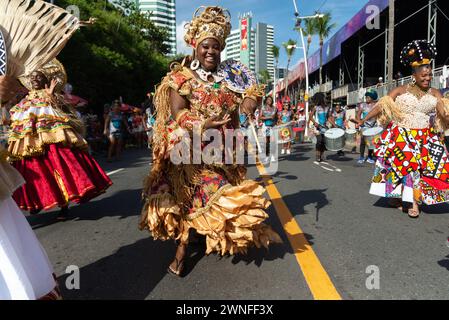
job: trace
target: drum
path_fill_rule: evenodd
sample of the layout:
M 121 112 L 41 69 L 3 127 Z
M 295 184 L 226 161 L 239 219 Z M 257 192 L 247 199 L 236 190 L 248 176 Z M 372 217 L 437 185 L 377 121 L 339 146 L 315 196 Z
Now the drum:
M 353 129 L 347 129 L 345 133 L 345 147 L 349 149 L 351 149 L 356 146 L 357 134 L 357 130 Z
M 383 127 L 375 127 L 371 128 L 363 129 L 362 133 L 365 143 L 368 147 L 369 150 L 373 150 L 375 149 L 375 145 L 377 141 L 380 137 L 383 131 Z
M 333 128 L 328 130 L 327 130 L 324 135 L 325 139 L 325 145 L 327 150 L 332 151 L 339 151 L 343 149 L 345 144 L 345 132 L 343 129 L 337 128 Z
M 287 143 L 293 141 L 294 137 L 293 132 L 292 123 L 288 123 L 286 124 L 278 125 L 273 128 L 275 136 L 276 137 L 279 144 L 283 143 Z

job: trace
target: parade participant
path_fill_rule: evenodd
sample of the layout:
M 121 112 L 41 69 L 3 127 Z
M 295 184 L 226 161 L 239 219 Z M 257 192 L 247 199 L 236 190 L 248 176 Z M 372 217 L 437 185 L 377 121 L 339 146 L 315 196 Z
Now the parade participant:
M 324 134 L 328 129 L 327 125 L 329 114 L 329 107 L 325 103 L 325 96 L 322 92 L 318 92 L 312 97 L 313 106 L 308 117 L 314 126 L 314 133 L 316 136 L 317 141 L 316 144 L 316 162 L 323 162 L 323 154 L 326 149 L 325 144 Z
M 156 118 L 154 114 L 153 113 L 153 108 L 151 104 L 145 111 L 144 118 L 144 122 L 143 122 L 146 134 L 147 134 L 148 148 L 151 149 L 153 134 L 153 129 Z
M 71 106 L 65 104 L 63 96 L 59 91 L 67 80 L 64 68 L 56 59 L 41 68 L 31 73 L 30 77 L 22 78 L 22 83 L 30 90 L 27 96 L 18 104 L 11 109 L 11 128 L 8 142 L 9 146 L 8 150 L 14 167 L 22 174 L 26 183 L 14 193 L 14 198 L 21 209 L 37 213 L 42 210 L 47 210 L 57 206 L 61 207 L 60 218 L 65 218 L 68 212 L 68 207 L 70 200 L 78 203 L 87 201 L 104 192 L 112 183 L 97 163 L 87 152 L 87 143 L 83 137 L 83 126 L 81 120 L 76 117 L 75 112 Z
M 273 104 L 273 100 L 272 96 L 267 96 L 260 110 L 259 118 L 262 122 L 262 130 L 264 136 L 266 136 L 266 149 L 267 157 L 269 154 L 270 147 L 272 140 L 274 144 L 273 135 L 273 127 L 275 126 L 276 122 L 277 108 Z M 275 163 L 276 159 L 275 155 L 271 155 L 271 159 L 266 159 Z
M 61 298 L 53 272 L 53 269 L 46 253 L 42 247 L 27 221 L 15 202 L 11 197 L 14 191 L 24 183 L 23 179 L 17 171 L 6 162 L 7 152 L 0 144 L 0 300 L 34 300 L 38 299 L 47 300 L 55 300 Z
M 306 118 L 305 113 L 304 114 L 305 108 L 304 103 L 298 103 L 296 110 L 294 114 L 294 119 L 295 123 L 293 127 L 294 137 L 296 142 L 301 143 L 304 141 L 304 137 L 305 125 Z
M 132 131 L 132 132 L 137 143 L 137 148 L 142 148 L 143 146 L 144 127 L 143 122 L 143 118 L 141 109 L 137 108 L 133 108 L 133 114 L 131 115 Z
M 216 252 L 222 255 L 231 254 L 244 254 L 250 246 L 267 247 L 270 243 L 282 241 L 278 235 L 267 225 L 262 222 L 269 217 L 265 211 L 270 202 L 263 197 L 264 188 L 254 181 L 245 179 L 246 170 L 243 165 L 218 163 L 176 164 L 171 161 L 172 151 L 184 145 L 190 145 L 190 136 L 201 133 L 208 129 L 217 129 L 222 131 L 239 127 L 239 111 L 251 117 L 259 100 L 263 95 L 263 89 L 256 85 L 256 79 L 249 69 L 237 61 L 229 60 L 220 63 L 220 53 L 225 47 L 225 40 L 231 29 L 229 13 L 222 7 L 200 7 L 195 13 L 192 21 L 186 27 L 185 41 L 194 48 L 193 57 L 186 57 L 181 64 L 177 63 L 171 65 L 171 70 L 158 86 L 155 97 L 155 106 L 157 114 L 153 144 L 153 165 L 143 191 L 145 203 L 142 213 L 140 228 L 149 230 L 154 238 L 164 240 L 175 239 L 179 242 L 175 258 L 167 270 L 173 274 L 182 275 L 190 231 L 195 231 L 197 235 L 205 236 L 206 246 L 206 254 Z M 238 77 L 245 82 L 243 87 L 239 81 L 232 81 Z
M 401 60 L 403 64 L 411 66 L 413 71 L 413 83 L 393 89 L 387 96 L 382 98 L 368 115 L 359 123 L 362 125 L 374 117 L 379 116 L 379 122 L 386 126 L 376 147 L 375 154 L 378 158 L 371 186 L 370 193 L 376 195 L 389 198 L 399 198 L 404 203 L 413 203 L 412 207 L 408 209 L 408 215 L 413 218 L 418 217 L 420 212 L 419 206 L 422 202 L 427 205 L 449 202 L 449 157 L 437 133 L 449 125 L 449 100 L 443 98 L 439 90 L 431 88 L 432 72 L 431 63 L 437 53 L 434 45 L 424 40 L 416 40 L 407 45 L 402 51 Z M 437 115 L 433 124 L 431 120 L 433 114 Z
M 104 135 L 108 137 L 110 142 L 108 152 L 107 161 L 110 162 L 112 161 L 112 157 L 114 154 L 115 160 L 119 159 L 123 146 L 125 127 L 128 133 L 130 133 L 130 131 L 127 120 L 121 111 L 121 104 L 119 100 L 114 100 L 112 107 L 111 112 L 107 115 L 104 126 Z
M 343 130 L 346 130 L 347 126 L 346 117 L 346 113 L 344 109 L 342 108 L 341 103 L 337 102 L 335 108 L 331 114 L 329 118 L 329 121 L 334 128 L 339 128 Z M 336 155 L 343 156 L 344 156 L 344 152 L 343 150 L 339 150 Z
M 366 102 L 360 104 L 357 110 L 356 117 L 357 122 L 359 122 L 366 118 L 366 117 L 375 106 L 377 102 L 378 98 L 377 92 L 373 89 L 368 89 L 365 95 Z M 375 163 L 374 156 L 374 149 L 368 149 L 368 154 L 366 159 L 364 155 L 366 147 L 366 142 L 363 136 L 361 136 L 360 143 L 360 156 L 357 162 L 359 164 L 363 164 L 365 161 L 371 164 Z M 374 117 L 365 122 L 361 128 L 362 133 L 364 129 L 376 127 L 377 119 Z
M 292 116 L 293 114 L 290 108 L 290 104 L 288 100 L 284 100 L 283 105 L 283 109 L 282 111 L 278 113 L 278 125 L 282 125 L 289 124 L 292 120 Z M 286 153 L 291 155 L 291 148 L 292 130 L 285 128 L 285 130 L 281 131 L 286 133 L 281 133 L 282 137 L 281 138 L 286 141 L 283 145 L 281 152 L 282 155 Z

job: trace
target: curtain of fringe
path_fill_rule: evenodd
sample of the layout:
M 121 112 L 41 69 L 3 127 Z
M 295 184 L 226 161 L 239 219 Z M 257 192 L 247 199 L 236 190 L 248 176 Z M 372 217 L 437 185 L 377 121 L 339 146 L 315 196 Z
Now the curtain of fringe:
M 8 58 L 8 66 L 7 75 L 16 78 L 30 74 L 33 71 L 44 65 L 56 57 L 73 34 L 80 27 L 80 22 L 78 18 L 64 10 L 56 6 L 41 0 L 0 0 L 0 29 L 4 35 Z

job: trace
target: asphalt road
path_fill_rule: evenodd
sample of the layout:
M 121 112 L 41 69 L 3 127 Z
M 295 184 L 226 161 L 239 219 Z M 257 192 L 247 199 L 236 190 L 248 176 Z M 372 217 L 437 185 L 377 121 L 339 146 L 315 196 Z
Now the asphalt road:
M 139 231 L 137 226 L 140 214 L 142 181 L 149 169 L 150 158 L 147 150 L 128 150 L 119 163 L 104 163 L 102 156 L 98 159 L 103 168 L 110 173 L 114 184 L 106 193 L 86 204 L 71 207 L 70 220 L 58 223 L 53 212 L 27 218 L 47 252 L 54 267 L 65 299 L 301 299 L 314 299 L 310 287 L 315 280 L 305 276 L 294 255 L 300 248 L 291 245 L 274 207 L 269 208 L 269 222 L 285 241 L 268 249 L 252 249 L 247 256 L 221 257 L 213 254 L 205 257 L 202 245 L 191 245 L 185 278 L 178 278 L 166 273 L 166 269 L 175 254 L 175 242 L 152 241 L 147 231 Z M 449 205 L 426 207 L 420 218 L 415 220 L 396 209 L 387 208 L 385 201 L 368 194 L 373 165 L 355 166 L 356 154 L 338 158 L 330 151 L 325 165 L 314 163 L 314 151 L 311 144 L 296 145 L 294 152 L 288 156 L 281 156 L 277 173 L 272 176 L 273 183 L 281 195 L 295 221 L 301 228 L 320 262 L 342 299 L 449 299 L 449 248 L 445 245 L 449 233 Z M 80 268 L 80 289 L 68 290 L 65 285 L 68 275 L 65 270 L 71 264 Z M 372 269 L 378 271 L 379 287 L 368 289 L 365 281 L 372 275 Z M 249 167 L 249 177 L 263 182 L 255 165 Z

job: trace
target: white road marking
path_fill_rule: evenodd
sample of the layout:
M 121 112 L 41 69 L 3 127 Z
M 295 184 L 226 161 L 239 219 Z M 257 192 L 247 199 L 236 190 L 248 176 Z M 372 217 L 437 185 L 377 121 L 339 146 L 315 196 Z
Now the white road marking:
M 316 161 L 314 161 L 314 164 L 318 165 L 321 168 L 328 171 L 334 172 L 341 172 L 343 171 L 339 168 L 327 162 L 323 161 L 321 163 Z
M 106 174 L 109 176 L 110 176 L 114 174 L 122 171 L 126 169 L 122 168 L 120 169 L 119 169 L 112 171 Z

